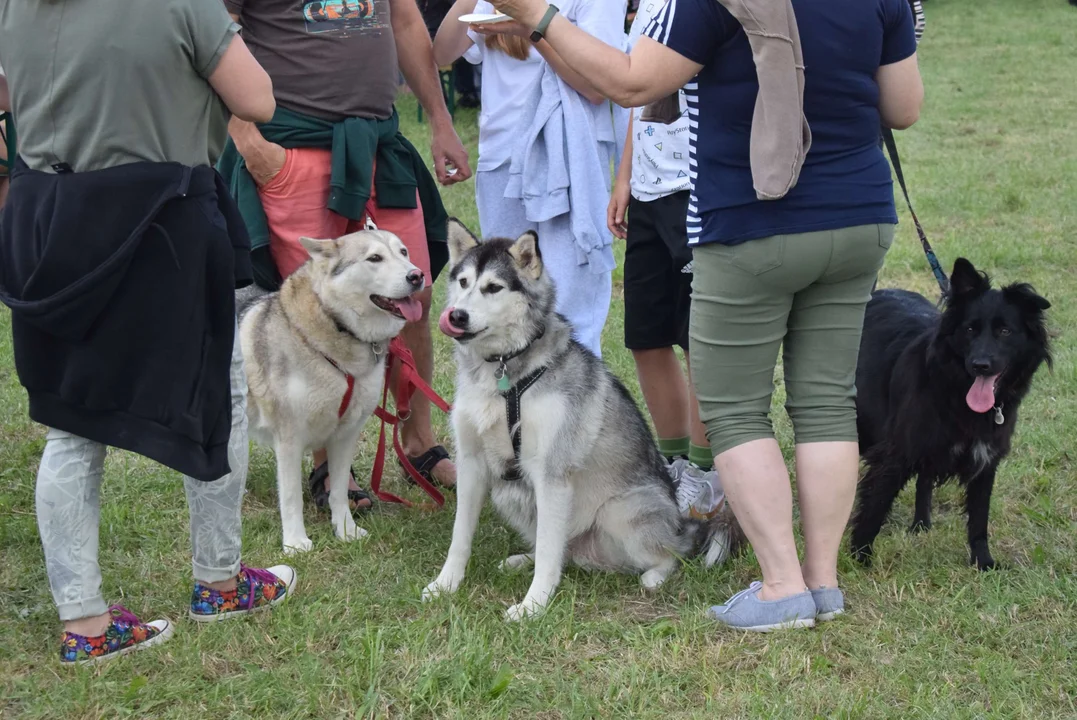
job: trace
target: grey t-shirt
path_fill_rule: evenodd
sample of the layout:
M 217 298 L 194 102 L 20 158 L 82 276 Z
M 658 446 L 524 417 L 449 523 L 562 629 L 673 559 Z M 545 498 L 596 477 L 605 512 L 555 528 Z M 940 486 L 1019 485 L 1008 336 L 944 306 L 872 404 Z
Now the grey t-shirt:
M 135 162 L 176 162 L 193 166 L 212 164 L 224 145 L 228 112 L 207 81 L 238 29 L 218 0 L 0 0 L 0 65 L 6 68 L 18 130 L 19 154 L 31 169 L 48 170 L 56 163 L 65 163 L 78 173 Z

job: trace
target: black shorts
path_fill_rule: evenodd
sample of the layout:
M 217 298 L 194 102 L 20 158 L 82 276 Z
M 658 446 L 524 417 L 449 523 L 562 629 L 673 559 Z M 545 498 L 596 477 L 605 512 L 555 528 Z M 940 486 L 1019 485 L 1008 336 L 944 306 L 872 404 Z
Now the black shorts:
M 687 243 L 686 220 L 690 192 L 686 190 L 647 202 L 630 198 L 624 272 L 625 327 L 625 346 L 631 350 L 645 350 L 679 345 L 687 351 L 692 276 L 691 271 L 692 252 Z

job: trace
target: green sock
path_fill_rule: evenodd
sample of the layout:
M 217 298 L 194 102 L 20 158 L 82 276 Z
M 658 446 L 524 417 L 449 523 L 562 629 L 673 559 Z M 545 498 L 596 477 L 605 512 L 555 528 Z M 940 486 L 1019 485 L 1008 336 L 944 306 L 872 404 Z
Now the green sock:
M 709 446 L 702 446 L 691 443 L 688 450 L 688 460 L 706 472 L 713 468 L 713 455 Z
M 658 438 L 658 446 L 660 451 L 667 459 L 672 460 L 677 457 L 688 456 L 690 448 L 690 438 L 686 437 L 664 439 Z

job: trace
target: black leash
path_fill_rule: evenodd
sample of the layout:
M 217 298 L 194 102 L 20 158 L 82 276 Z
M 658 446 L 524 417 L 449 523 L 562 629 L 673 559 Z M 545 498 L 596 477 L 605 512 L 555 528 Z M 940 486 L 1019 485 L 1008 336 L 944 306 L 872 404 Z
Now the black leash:
M 904 196 L 927 260 L 943 295 L 947 296 L 949 292 L 949 281 L 930 244 L 913 208 L 902 171 L 893 131 L 888 128 L 883 128 L 882 134 L 884 143 L 887 149 L 894 172 Z

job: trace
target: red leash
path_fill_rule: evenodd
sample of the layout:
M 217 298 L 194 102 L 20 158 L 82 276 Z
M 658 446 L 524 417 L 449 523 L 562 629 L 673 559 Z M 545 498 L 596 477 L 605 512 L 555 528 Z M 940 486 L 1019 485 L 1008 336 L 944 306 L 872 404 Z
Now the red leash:
M 387 353 L 386 370 L 381 406 L 373 412 L 381 421 L 378 446 L 371 474 L 371 489 L 379 500 L 413 506 L 408 500 L 380 490 L 380 484 L 384 467 L 385 457 L 386 423 L 393 426 L 393 446 L 401 463 L 410 476 L 441 508 L 444 504 L 444 497 L 432 484 L 423 477 L 408 459 L 399 440 L 399 424 L 410 417 L 410 400 L 416 389 L 447 414 L 452 407 L 443 399 L 419 376 L 412 353 L 400 337 L 391 340 Z M 391 376 L 395 366 L 399 367 L 398 381 L 394 396 L 396 415 L 387 410 L 387 401 Z

